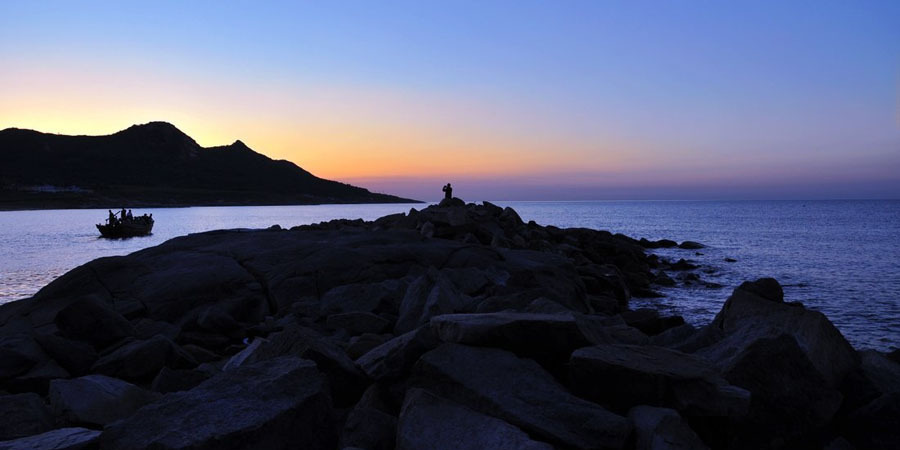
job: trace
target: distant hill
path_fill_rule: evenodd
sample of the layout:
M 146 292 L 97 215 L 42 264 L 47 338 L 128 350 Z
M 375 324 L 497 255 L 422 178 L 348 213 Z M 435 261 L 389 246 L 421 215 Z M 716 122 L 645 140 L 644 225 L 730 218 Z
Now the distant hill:
M 250 149 L 241 140 L 226 146 L 204 148 L 170 123 L 152 122 L 144 125 L 137 125 L 108 136 L 73 136 L 49 134 L 31 130 L 11 128 L 0 131 L 0 209 L 60 208 L 216 205 L 259 205 L 349 203 L 391 203 L 416 201 L 384 194 L 373 193 L 363 188 L 319 178 L 288 161 L 271 159 Z

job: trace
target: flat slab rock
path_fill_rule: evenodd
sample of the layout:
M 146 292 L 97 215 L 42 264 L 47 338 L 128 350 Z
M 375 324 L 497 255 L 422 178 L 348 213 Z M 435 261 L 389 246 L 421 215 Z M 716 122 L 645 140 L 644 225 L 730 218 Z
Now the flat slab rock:
M 127 419 L 108 426 L 101 435 L 101 449 L 159 448 L 164 449 L 290 449 L 301 447 L 312 449 L 333 449 L 337 441 L 336 433 L 330 419 L 331 404 L 324 376 L 319 373 L 312 361 L 291 357 L 284 357 L 260 362 L 219 374 L 191 390 L 168 394 L 158 401 L 143 408 Z
M 159 396 L 141 388 L 121 380 L 101 375 L 90 375 L 83 377 L 67 380 L 53 380 L 50 385 L 49 394 L 51 405 L 56 413 L 64 416 L 72 422 L 82 424 L 104 425 L 129 416 L 135 411 L 146 404 L 154 400 Z
M 526 433 L 514 426 L 499 419 L 482 414 L 432 394 L 424 390 L 414 388 L 407 391 L 397 430 L 397 449 L 406 450 L 422 449 L 426 448 L 434 450 L 473 450 L 484 449 L 507 450 L 521 449 L 532 450 L 550 450 L 554 448 L 548 444 L 532 440 Z
M 572 351 L 591 344 L 583 334 L 571 313 L 559 314 L 526 313 L 512 312 L 497 312 L 478 314 L 448 314 L 435 317 L 429 322 L 441 341 L 477 346 L 495 347 L 511 351 L 521 356 L 529 356 L 540 360 L 547 359 L 560 359 L 564 362 Z
M 750 392 L 731 385 L 714 370 L 712 365 L 695 356 L 662 347 L 608 344 L 604 344 L 580 349 L 572 353 L 570 364 L 571 383 L 575 392 L 584 397 L 618 410 L 627 411 L 630 407 L 643 404 L 648 405 L 667 406 L 701 415 L 734 417 L 746 414 L 750 401 Z
M 62 428 L 36 435 L 9 441 L 0 442 L 0 450 L 79 450 L 83 449 L 94 448 L 98 441 L 101 433 L 102 432 L 83 428 Z
M 423 355 L 416 364 L 411 384 L 425 389 L 439 396 L 510 423 L 533 436 L 555 444 L 576 448 L 622 448 L 631 430 L 630 424 L 626 418 L 612 413 L 600 406 L 572 395 L 533 360 L 521 358 L 505 350 L 471 347 L 457 344 L 447 343 Z

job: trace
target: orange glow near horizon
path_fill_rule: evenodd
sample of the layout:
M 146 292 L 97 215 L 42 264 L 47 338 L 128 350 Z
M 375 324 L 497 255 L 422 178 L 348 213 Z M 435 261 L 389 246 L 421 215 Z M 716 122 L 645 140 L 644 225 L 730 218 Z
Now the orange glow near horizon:
M 134 124 L 160 120 L 170 122 L 205 147 L 227 145 L 239 139 L 258 152 L 275 159 L 287 159 L 320 177 L 340 180 L 372 177 L 501 176 L 542 171 L 566 171 L 574 167 L 604 171 L 616 170 L 628 165 L 627 152 L 596 142 L 589 147 L 579 142 L 581 137 L 554 136 L 542 118 L 515 113 L 514 107 L 426 95 L 414 95 L 344 86 L 270 86 L 266 89 L 242 94 L 238 86 L 225 83 L 187 83 L 159 75 L 152 81 L 142 80 L 136 74 L 85 70 L 73 72 L 24 71 L 0 74 L 0 83 L 15 87 L 0 99 L 0 128 L 15 127 L 33 129 L 44 132 L 75 135 L 102 135 L 114 133 Z

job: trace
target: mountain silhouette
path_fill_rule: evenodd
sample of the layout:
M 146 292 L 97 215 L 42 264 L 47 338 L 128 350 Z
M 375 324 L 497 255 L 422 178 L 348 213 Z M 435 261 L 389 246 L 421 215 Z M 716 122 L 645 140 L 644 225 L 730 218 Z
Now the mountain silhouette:
M 384 194 L 373 193 L 363 188 L 319 178 L 288 161 L 271 159 L 253 150 L 239 140 L 229 145 L 204 148 L 169 122 L 153 122 L 134 126 L 108 136 L 74 136 L 50 134 L 31 130 L 11 128 L 0 131 L 0 208 L 10 209 L 27 208 L 157 206 L 314 204 L 330 203 L 391 203 L 416 201 Z

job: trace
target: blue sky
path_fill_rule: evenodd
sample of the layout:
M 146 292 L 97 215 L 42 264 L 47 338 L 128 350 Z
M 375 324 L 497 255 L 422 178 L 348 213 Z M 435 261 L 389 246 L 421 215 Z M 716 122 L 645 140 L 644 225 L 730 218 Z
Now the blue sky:
M 433 198 L 446 180 L 475 198 L 514 199 L 693 198 L 843 198 L 900 196 L 900 93 L 900 2 L 451 2 L 141 2 L 1 2 L 0 12 L 0 128 L 13 126 L 76 134 L 103 134 L 148 120 L 168 120 L 207 146 L 241 140 L 270 157 L 290 160 L 316 174 L 406 196 Z

